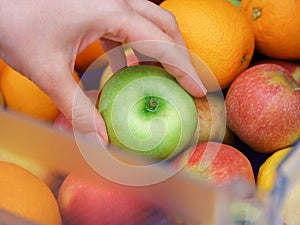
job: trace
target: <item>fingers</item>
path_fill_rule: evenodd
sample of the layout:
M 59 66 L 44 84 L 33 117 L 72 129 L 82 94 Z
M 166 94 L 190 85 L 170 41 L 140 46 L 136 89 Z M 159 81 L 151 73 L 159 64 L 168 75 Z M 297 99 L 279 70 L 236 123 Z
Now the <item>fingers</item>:
M 185 43 L 183 38 L 178 28 L 178 25 L 176 20 L 173 14 L 159 6 L 159 5 L 153 3 L 153 2 L 142 0 L 128 0 L 128 2 L 133 9 L 139 14 L 150 21 L 157 26 L 164 32 L 170 36 L 174 42 L 180 45 L 185 46 Z
M 189 53 L 185 47 L 174 42 L 173 38 L 166 33 L 155 24 L 137 13 L 131 13 L 125 18 L 121 19 L 120 28 L 122 30 L 117 33 L 127 34 L 126 39 L 133 48 L 140 53 L 154 58 L 161 62 L 165 69 L 173 75 L 182 86 L 184 88 L 192 95 L 196 97 L 201 97 L 205 95 L 207 91 L 206 90 L 190 60 Z M 201 76 L 211 76 L 211 74 L 201 74 Z M 177 33 L 180 33 L 178 27 L 176 26 Z M 135 22 L 139 20 L 139 24 Z M 163 25 L 159 24 L 159 25 L 164 27 Z
M 85 134 L 91 135 L 92 136 L 95 134 L 101 137 L 102 142 L 106 147 L 108 144 L 108 138 L 104 120 L 103 119 L 100 114 L 95 107 L 91 102 L 91 100 L 85 95 L 81 89 L 77 86 L 76 91 L 73 102 L 72 113 L 71 121 L 74 127 Z M 68 114 L 68 112 L 65 113 Z
M 141 64 L 161 66 L 161 63 L 155 59 L 148 56 L 144 55 L 133 49 L 133 51 L 138 60 L 139 64 Z
M 66 61 L 57 56 L 54 60 L 51 58 L 47 60 L 51 62 L 50 65 L 56 65 L 52 67 L 37 67 L 31 73 L 31 78 L 55 103 L 60 110 L 70 122 L 74 130 L 86 134 L 92 134 L 96 133 L 102 140 L 103 144 L 108 145 L 108 139 L 104 121 L 100 114 L 90 100 L 84 93 L 72 76 L 72 72 L 67 65 Z
M 120 42 L 118 42 L 103 38 L 100 38 L 100 39 L 102 46 L 108 57 L 109 64 L 111 68 L 113 73 L 114 73 L 127 65 L 126 62 L 126 57 Z

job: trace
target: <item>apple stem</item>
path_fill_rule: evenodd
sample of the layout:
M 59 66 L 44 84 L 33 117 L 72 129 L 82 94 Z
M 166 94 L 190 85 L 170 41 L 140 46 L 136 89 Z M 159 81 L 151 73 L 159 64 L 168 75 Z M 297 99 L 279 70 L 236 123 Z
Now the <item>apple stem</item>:
M 149 103 L 147 109 L 148 107 L 148 110 L 152 111 L 156 109 L 157 105 L 157 101 L 153 99 L 150 99 Z

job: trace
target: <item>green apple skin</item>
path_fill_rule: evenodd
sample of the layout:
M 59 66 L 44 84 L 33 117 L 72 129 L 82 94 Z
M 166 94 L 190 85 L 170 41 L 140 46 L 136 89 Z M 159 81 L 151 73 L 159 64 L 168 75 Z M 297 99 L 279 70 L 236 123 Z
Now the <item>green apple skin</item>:
M 117 146 L 145 156 L 150 159 L 163 160 L 175 155 L 187 147 L 193 139 L 197 129 L 198 118 L 197 109 L 192 97 L 184 90 L 168 72 L 159 66 L 145 65 L 137 65 L 122 69 L 115 73 L 107 82 L 102 90 L 98 106 L 98 110 L 101 114 L 105 122 L 109 138 L 110 143 Z
M 240 8 L 240 0 L 227 0 L 230 2 L 236 6 L 236 7 Z

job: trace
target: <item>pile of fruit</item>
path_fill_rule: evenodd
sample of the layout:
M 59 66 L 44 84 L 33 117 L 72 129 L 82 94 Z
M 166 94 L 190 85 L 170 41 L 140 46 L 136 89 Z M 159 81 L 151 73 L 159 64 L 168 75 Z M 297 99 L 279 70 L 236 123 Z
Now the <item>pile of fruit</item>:
M 185 145 L 192 139 L 195 145 L 186 151 L 171 153 L 163 149 L 174 145 L 167 144 L 151 149 L 151 153 L 145 156 L 161 160 L 169 160 L 171 166 L 180 168 L 189 176 L 220 188 L 226 187 L 237 179 L 243 179 L 252 187 L 268 195 L 272 189 L 276 176 L 276 167 L 300 138 L 300 1 L 244 0 L 240 1 L 228 0 L 166 0 L 154 2 L 172 13 L 175 17 L 188 49 L 204 61 L 210 69 L 214 78 L 201 77 L 201 70 L 198 75 L 208 90 L 208 94 L 203 98 L 181 97 L 188 94 L 181 88 L 176 92 L 176 103 L 168 105 L 163 100 L 164 93 L 160 91 L 159 98 L 154 96 L 155 92 L 166 88 L 169 97 L 173 93 L 176 81 L 168 78 L 168 82 L 147 86 L 148 81 L 143 84 L 146 91 L 137 92 L 140 87 L 136 85 L 128 92 L 147 95 L 144 102 L 139 102 L 139 106 L 147 105 L 144 111 L 137 107 L 130 108 L 135 114 L 130 120 L 133 124 L 129 130 L 145 140 L 149 134 L 141 126 L 149 126 L 148 122 L 142 123 L 136 119 L 145 120 L 172 118 L 170 122 L 162 121 L 173 129 L 183 130 L 184 135 L 173 139 L 183 138 Z M 90 181 L 76 174 L 68 174 L 56 192 L 42 177 L 33 175 L 26 166 L 0 162 L 0 196 L 0 208 L 38 223 L 55 225 L 88 224 L 131 224 L 132 218 L 138 224 L 146 224 L 151 216 L 152 206 L 112 189 L 108 185 Z M 51 99 L 33 83 L 0 60 L 0 104 L 8 109 L 15 110 L 50 124 L 67 132 L 72 132 L 72 126 L 59 111 Z M 98 99 L 99 90 L 85 90 L 104 118 L 107 125 L 114 124 L 109 119 L 113 110 L 109 104 L 122 94 L 120 87 L 110 87 L 110 81 L 118 76 L 107 79 L 112 75 L 107 64 L 99 86 L 104 91 Z M 132 51 L 127 54 L 128 65 L 137 65 L 128 70 L 122 70 L 125 75 L 118 82 L 132 85 L 139 78 L 147 78 L 144 72 L 156 74 L 156 77 L 167 76 L 161 67 L 138 65 Z M 104 54 L 100 44 L 95 42 L 79 55 L 76 61 L 74 77 L 79 83 L 81 75 L 96 58 Z M 297 207 L 294 200 L 298 197 L 298 186 L 290 195 L 286 203 L 282 218 L 287 225 L 300 223 L 300 219 L 293 216 Z M 134 142 L 123 144 L 129 136 L 115 135 L 113 127 L 108 133 L 111 143 L 132 150 L 150 146 L 136 142 L 134 149 L 130 148 Z M 184 123 L 177 127 L 176 120 L 185 113 Z M 128 107 L 127 102 L 118 111 L 127 116 L 125 112 Z M 198 121 L 197 139 L 193 139 Z M 195 68 L 198 69 L 196 61 L 192 58 Z M 216 80 L 218 85 L 214 85 L 210 80 Z M 174 144 L 171 136 L 167 142 Z M 173 87 L 168 91 L 167 84 Z M 107 100 L 110 96 L 115 99 Z M 178 101 L 182 105 L 177 107 Z

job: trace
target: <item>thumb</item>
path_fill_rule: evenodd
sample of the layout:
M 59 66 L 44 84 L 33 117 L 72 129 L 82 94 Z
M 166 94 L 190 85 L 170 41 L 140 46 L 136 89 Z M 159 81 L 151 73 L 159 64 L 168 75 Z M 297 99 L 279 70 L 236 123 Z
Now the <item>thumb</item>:
M 84 133 L 85 134 L 89 134 L 92 138 L 95 133 L 101 138 L 104 145 L 107 146 L 108 144 L 108 138 L 106 129 L 104 121 L 100 114 L 96 108 L 92 103 L 92 102 L 77 84 L 75 92 L 73 96 L 71 111 L 71 115 L 70 120 L 74 129 Z M 61 110 L 67 116 L 69 112 L 69 108 L 64 109 L 64 106 L 60 106 Z

